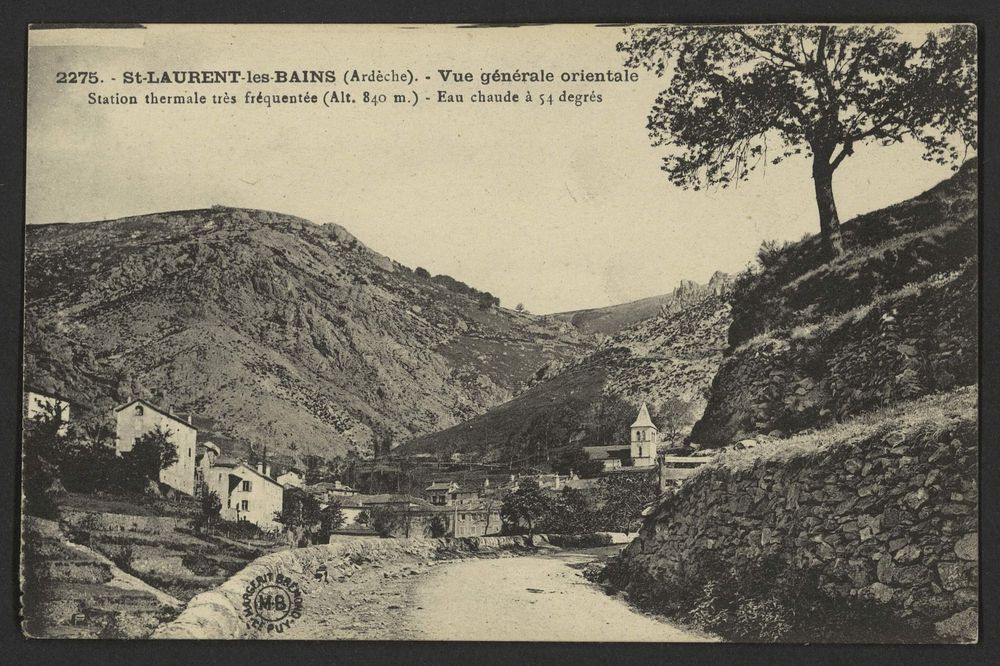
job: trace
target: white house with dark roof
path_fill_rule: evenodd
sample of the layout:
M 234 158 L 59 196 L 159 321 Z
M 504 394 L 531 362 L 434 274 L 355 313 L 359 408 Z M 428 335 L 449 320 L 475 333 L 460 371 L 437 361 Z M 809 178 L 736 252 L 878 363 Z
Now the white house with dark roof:
M 226 520 L 237 521 L 248 521 L 265 530 L 279 530 L 283 526 L 275 520 L 275 514 L 282 511 L 284 487 L 268 475 L 266 467 L 262 464 L 255 468 L 244 462 L 219 458 L 206 474 L 206 486 L 208 490 L 217 494 L 221 502 L 220 516 Z
M 136 399 L 115 409 L 116 425 L 116 454 L 120 455 L 131 451 L 137 441 L 144 435 L 152 431 L 158 426 L 164 431 L 169 432 L 169 440 L 176 446 L 177 462 L 160 472 L 159 478 L 160 482 L 188 495 L 195 495 L 195 460 L 198 430 L 190 422 L 190 417 L 186 420 L 146 400 Z

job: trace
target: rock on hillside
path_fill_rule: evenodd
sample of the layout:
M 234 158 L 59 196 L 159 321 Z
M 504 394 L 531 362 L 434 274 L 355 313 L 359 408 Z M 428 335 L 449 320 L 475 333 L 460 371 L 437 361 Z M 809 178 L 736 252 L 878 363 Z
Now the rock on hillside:
M 548 434 L 549 439 L 542 448 L 547 451 L 565 446 L 571 441 L 578 442 L 590 412 L 603 395 L 628 401 L 636 410 L 642 401 L 659 404 L 670 400 L 688 403 L 693 420 L 703 411 L 710 383 L 721 361 L 730 319 L 727 276 L 718 273 L 708 285 L 683 284 L 675 293 L 673 303 L 658 314 L 630 326 L 603 341 L 599 349 L 570 362 L 553 361 L 538 370 L 530 388 L 513 399 L 463 424 L 418 438 L 401 446 L 401 452 L 471 453 L 477 459 L 506 462 L 522 454 L 527 440 Z
M 423 277 L 369 249 L 336 224 L 318 225 L 299 218 L 263 211 L 215 207 L 99 222 L 28 227 L 26 240 L 25 379 L 38 387 L 62 393 L 90 411 L 108 418 L 113 405 L 136 395 L 161 395 L 174 409 L 202 416 L 224 437 L 267 445 L 272 452 L 287 452 L 293 443 L 300 453 L 341 454 L 350 449 L 369 450 L 372 441 L 399 440 L 456 424 L 510 398 L 542 364 L 577 356 L 593 345 L 566 324 L 477 303 L 475 294 L 461 293 L 450 284 Z
M 748 435 L 776 430 L 788 434 L 888 404 L 976 383 L 978 362 L 977 168 L 971 160 L 954 176 L 914 199 L 859 217 L 843 225 L 847 253 L 836 261 L 824 262 L 818 236 L 763 256 L 763 271 L 740 275 L 733 286 L 733 318 L 726 357 L 714 381 L 706 413 L 691 434 L 697 444 L 723 444 Z
M 677 312 L 685 307 L 692 300 L 709 290 L 719 295 L 728 280 L 728 276 L 721 272 L 716 272 L 705 286 L 689 280 L 684 280 L 671 293 L 607 307 L 558 313 L 551 316 L 562 321 L 568 322 L 582 332 L 612 335 L 631 325 L 658 315 Z

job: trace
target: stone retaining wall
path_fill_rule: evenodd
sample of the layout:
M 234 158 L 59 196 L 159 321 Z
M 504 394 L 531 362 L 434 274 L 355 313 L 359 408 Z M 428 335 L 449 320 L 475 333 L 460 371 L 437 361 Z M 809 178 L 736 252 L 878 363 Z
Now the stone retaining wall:
M 924 423 L 904 431 L 882 431 L 796 455 L 754 458 L 750 451 L 743 465 L 710 465 L 665 500 L 645 522 L 638 537 L 605 571 L 614 584 L 639 595 L 693 587 L 705 562 L 722 562 L 728 570 L 743 571 L 766 556 L 780 559 L 789 570 L 815 574 L 822 589 L 839 598 L 866 599 L 888 607 L 893 616 L 929 630 L 927 640 L 975 641 L 978 633 L 978 434 L 975 421 Z
M 253 562 L 217 589 L 195 596 L 178 618 L 154 631 L 153 638 L 207 639 L 235 639 L 253 636 L 243 617 L 244 598 L 247 588 L 257 581 L 268 581 L 284 577 L 296 582 L 305 596 L 328 580 L 336 580 L 347 568 L 409 557 L 423 560 L 468 557 L 502 551 L 531 551 L 546 547 L 555 548 L 545 535 L 423 539 L 382 539 L 362 538 L 268 554 Z M 622 541 L 627 537 L 608 535 L 602 541 L 609 544 Z
M 71 527 L 78 527 L 82 524 L 94 530 L 109 531 L 123 531 L 156 534 L 174 531 L 178 528 L 190 528 L 191 519 L 187 518 L 164 516 L 147 516 L 67 509 L 62 509 L 59 521 Z

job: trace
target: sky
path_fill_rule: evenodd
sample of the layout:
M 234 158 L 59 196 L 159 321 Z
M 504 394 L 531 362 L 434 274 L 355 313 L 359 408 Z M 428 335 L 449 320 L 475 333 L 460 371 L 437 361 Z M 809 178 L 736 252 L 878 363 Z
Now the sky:
M 29 42 L 26 220 L 28 224 L 101 220 L 154 212 L 222 205 L 265 209 L 341 225 L 374 250 L 407 265 L 449 275 L 498 296 L 507 308 L 522 302 L 530 312 L 545 313 L 605 306 L 669 292 L 684 278 L 704 282 L 717 270 L 734 273 L 748 265 L 763 240 L 796 240 L 819 229 L 808 161 L 797 158 L 757 172 L 734 188 L 694 192 L 675 188 L 660 169 L 662 152 L 651 146 L 645 126 L 650 105 L 667 82 L 641 70 L 639 82 L 625 84 L 547 83 L 545 92 L 600 93 L 602 103 L 541 105 L 441 104 L 421 99 L 417 105 L 303 105 L 266 108 L 245 105 L 165 106 L 89 105 L 86 93 L 181 94 L 188 92 L 318 92 L 337 88 L 358 95 L 365 88 L 322 85 L 123 86 L 120 77 L 125 71 L 225 69 L 260 71 L 314 69 L 410 70 L 418 77 L 414 85 L 382 84 L 372 91 L 416 90 L 422 98 L 443 90 L 461 92 L 541 89 L 537 84 L 478 84 L 481 70 L 623 70 L 616 48 L 622 28 L 577 26 L 470 29 L 447 26 L 155 26 L 128 30 L 32 30 Z M 920 146 L 907 142 L 893 147 L 862 147 L 837 170 L 834 183 L 841 220 L 915 196 L 951 174 L 949 168 L 922 161 Z M 104 82 L 96 85 L 56 84 L 60 71 L 96 71 Z M 464 87 L 440 83 L 439 68 L 472 72 L 478 83 Z

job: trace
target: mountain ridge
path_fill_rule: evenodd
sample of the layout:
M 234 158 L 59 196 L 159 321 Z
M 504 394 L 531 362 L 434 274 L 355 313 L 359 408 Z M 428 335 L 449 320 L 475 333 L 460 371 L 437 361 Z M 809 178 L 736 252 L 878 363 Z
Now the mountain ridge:
M 297 456 L 307 451 L 328 455 L 368 449 L 458 422 L 512 396 L 540 365 L 554 359 L 569 358 L 593 346 L 591 340 L 566 324 L 498 307 L 494 297 L 446 276 L 424 277 L 367 247 L 338 223 L 316 224 L 302 218 L 268 211 L 217 206 L 92 222 L 31 225 L 25 229 L 25 382 L 72 397 L 96 418 L 127 398 L 159 396 L 176 408 L 214 421 L 222 437 L 265 445 L 275 451 Z

